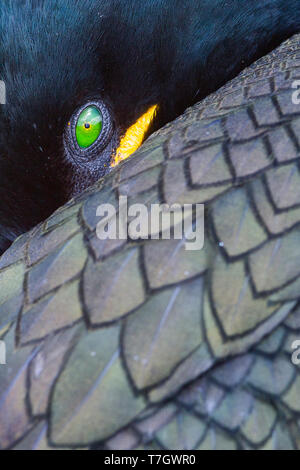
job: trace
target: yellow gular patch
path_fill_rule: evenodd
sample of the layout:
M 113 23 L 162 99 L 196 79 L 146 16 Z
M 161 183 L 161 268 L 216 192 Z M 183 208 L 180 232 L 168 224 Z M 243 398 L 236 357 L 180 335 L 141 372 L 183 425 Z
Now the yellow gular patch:
M 159 105 L 154 105 L 143 115 L 137 120 L 137 122 L 130 127 L 122 138 L 120 142 L 119 148 L 117 150 L 114 158 L 111 164 L 111 168 L 117 166 L 121 161 L 125 160 L 133 154 L 142 144 L 144 140 L 146 134 L 149 128 L 155 117 Z

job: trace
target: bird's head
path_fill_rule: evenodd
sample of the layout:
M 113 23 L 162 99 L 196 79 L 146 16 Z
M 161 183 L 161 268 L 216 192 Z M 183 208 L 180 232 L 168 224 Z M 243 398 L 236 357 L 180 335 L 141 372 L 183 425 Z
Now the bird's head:
M 0 78 L 6 85 L 6 105 L 0 106 L 0 252 L 18 235 L 42 221 L 61 205 L 106 174 L 120 161 L 129 157 L 141 144 L 147 135 L 182 113 L 185 108 L 217 88 L 257 57 L 299 28 L 299 2 L 292 2 L 283 17 L 277 2 L 253 2 L 199 0 L 195 1 L 169 0 L 2 0 L 0 8 Z
M 186 67 L 182 67 L 179 44 L 174 34 L 177 16 L 166 18 L 162 2 L 138 1 L 134 10 L 132 2 L 100 0 L 7 0 L 1 8 L 1 29 L 3 33 L 0 54 L 0 78 L 6 85 L 6 105 L 0 107 L 0 236 L 4 245 L 48 216 L 59 206 L 110 171 L 120 161 L 128 157 L 138 148 L 149 133 L 180 113 L 190 99 L 190 93 L 185 93 L 185 89 L 194 89 L 183 85 Z

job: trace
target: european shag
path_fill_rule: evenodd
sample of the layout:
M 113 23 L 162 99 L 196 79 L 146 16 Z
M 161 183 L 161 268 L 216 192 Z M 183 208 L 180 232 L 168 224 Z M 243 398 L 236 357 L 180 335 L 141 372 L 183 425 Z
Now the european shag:
M 4 250 L 15 237 L 46 218 L 59 206 L 107 173 L 114 165 L 134 152 L 149 133 L 176 117 L 187 107 L 221 86 L 246 66 L 300 30 L 300 0 L 38 0 L 3 0 L 1 6 L 0 79 L 5 82 L 8 103 L 0 108 L 0 251 Z

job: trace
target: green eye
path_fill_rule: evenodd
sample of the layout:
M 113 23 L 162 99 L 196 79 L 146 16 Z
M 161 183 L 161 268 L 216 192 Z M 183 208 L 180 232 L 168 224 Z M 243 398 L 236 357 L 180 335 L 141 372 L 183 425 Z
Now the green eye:
M 76 126 L 76 136 L 77 142 L 80 148 L 87 148 L 91 146 L 98 138 L 102 130 L 103 126 L 103 118 L 102 114 L 96 106 L 89 106 L 80 113 Z

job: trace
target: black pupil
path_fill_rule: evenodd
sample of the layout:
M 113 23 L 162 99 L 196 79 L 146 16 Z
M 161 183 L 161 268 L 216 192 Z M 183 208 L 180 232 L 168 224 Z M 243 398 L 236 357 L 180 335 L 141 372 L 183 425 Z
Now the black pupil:
M 90 128 L 90 124 L 89 123 L 85 123 L 85 128 L 88 129 Z

